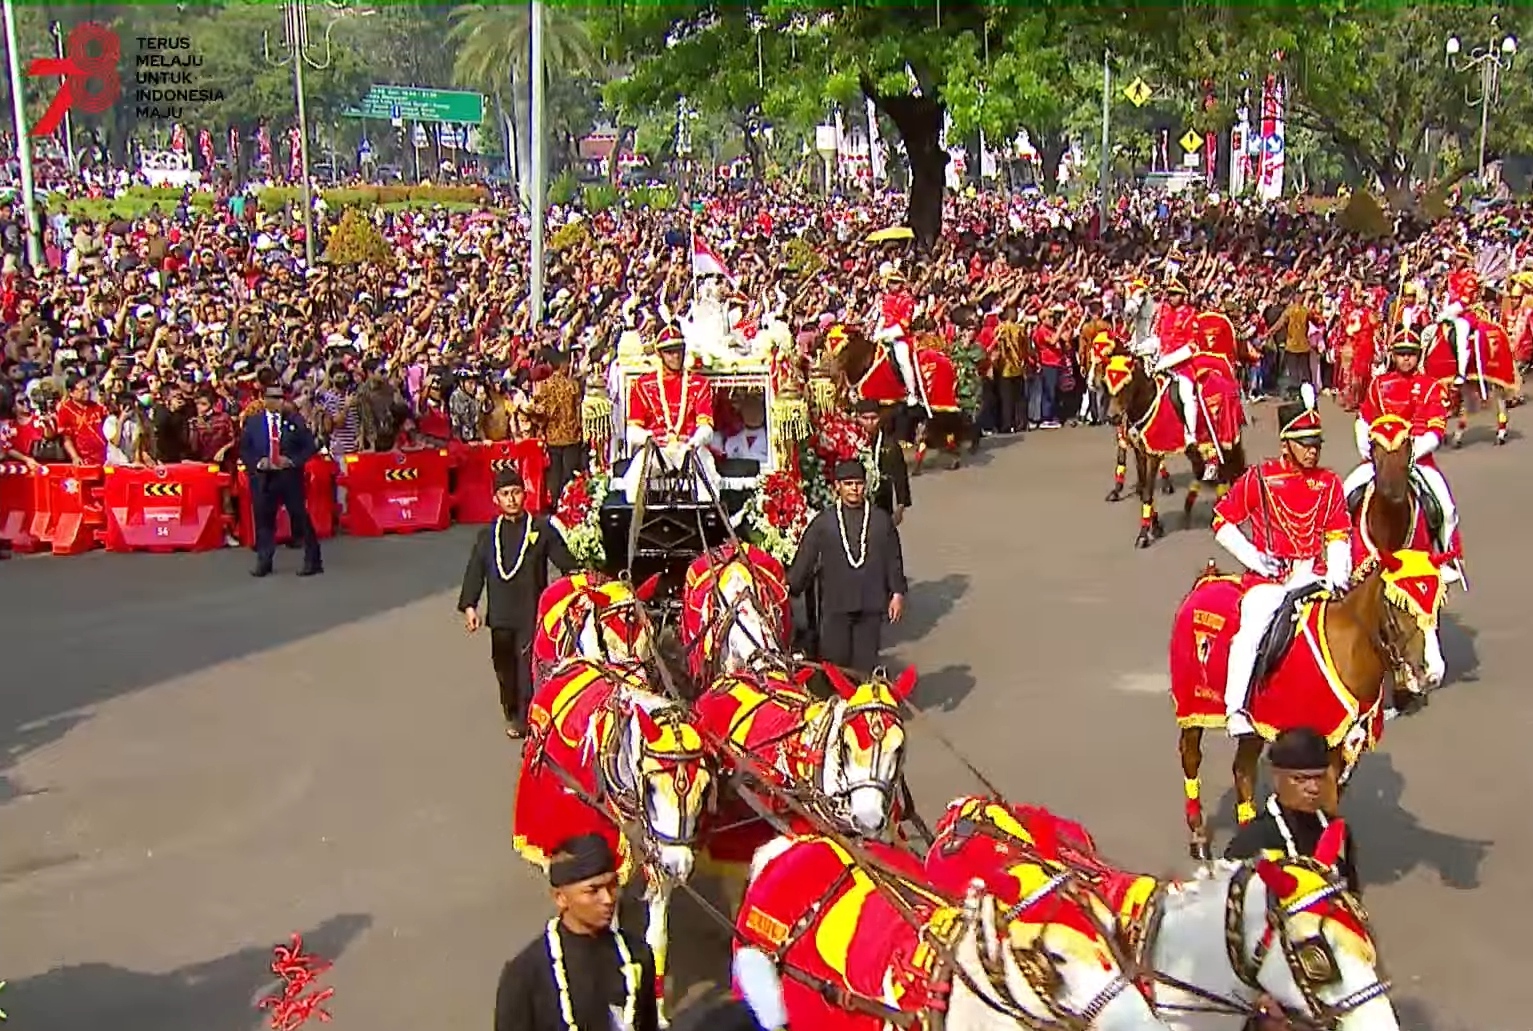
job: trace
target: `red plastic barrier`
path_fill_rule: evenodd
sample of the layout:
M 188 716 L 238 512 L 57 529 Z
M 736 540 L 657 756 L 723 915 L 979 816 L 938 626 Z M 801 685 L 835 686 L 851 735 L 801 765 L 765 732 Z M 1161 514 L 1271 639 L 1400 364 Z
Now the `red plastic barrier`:
M 33 477 L 34 496 L 31 535 L 51 548 L 54 555 L 75 555 L 87 552 L 96 547 L 98 534 L 105 521 L 98 492 L 103 478 L 102 466 L 44 465 Z
M 0 540 L 13 550 L 27 552 L 39 551 L 45 544 L 32 534 L 32 528 L 35 512 L 35 478 L 29 466 L 21 462 L 2 462 L 0 466 Z
M 317 455 L 307 463 L 304 469 L 306 510 L 319 539 L 333 538 L 336 528 L 335 484 L 336 470 L 332 459 L 324 455 Z M 247 470 L 240 468 L 238 475 L 238 516 L 237 533 L 240 543 L 247 548 L 254 548 L 254 532 L 253 515 Z M 275 541 L 279 546 L 293 540 L 290 521 L 285 507 L 279 507 L 276 518 Z
M 143 467 L 129 466 L 107 467 L 102 498 L 106 516 L 105 547 L 110 552 L 146 551 L 156 553 L 179 551 L 201 552 L 218 549 L 224 544 L 223 493 L 229 486 L 229 478 L 215 464 L 185 463 L 168 466 Z
M 341 528 L 351 535 L 365 536 L 447 529 L 451 522 L 449 487 L 450 458 L 447 449 L 428 449 L 347 455 L 339 483 L 347 492 L 346 504 L 340 520 Z
M 454 519 L 460 523 L 482 524 L 492 521 L 498 513 L 493 500 L 493 486 L 496 472 L 505 467 L 516 467 L 518 460 L 518 445 L 510 441 L 476 442 L 462 445 L 455 453 L 458 460 L 456 489 L 452 500 Z

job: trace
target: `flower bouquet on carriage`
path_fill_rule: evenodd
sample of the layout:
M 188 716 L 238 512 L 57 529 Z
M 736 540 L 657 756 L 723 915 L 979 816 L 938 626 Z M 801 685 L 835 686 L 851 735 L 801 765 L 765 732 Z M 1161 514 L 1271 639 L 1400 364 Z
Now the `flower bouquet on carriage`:
M 611 486 L 606 477 L 581 471 L 571 478 L 560 495 L 551 522 L 563 536 L 572 555 L 583 567 L 597 569 L 605 565 L 606 555 L 598 516 Z
M 778 471 L 762 477 L 755 491 L 747 501 L 743 511 L 743 523 L 749 540 L 786 566 L 791 564 L 799 543 L 813 514 L 799 477 L 787 471 Z

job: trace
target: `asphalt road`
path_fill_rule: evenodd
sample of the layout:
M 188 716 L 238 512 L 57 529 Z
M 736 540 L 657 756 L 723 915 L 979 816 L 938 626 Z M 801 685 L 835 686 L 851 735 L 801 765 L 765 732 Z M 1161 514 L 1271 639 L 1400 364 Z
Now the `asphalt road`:
M 251 998 L 267 984 L 271 946 L 297 930 L 312 950 L 332 959 L 336 1031 L 488 1027 L 498 967 L 536 932 L 547 911 L 541 879 L 510 850 L 509 811 L 517 754 L 503 736 L 484 639 L 465 639 L 452 608 L 470 531 L 331 544 L 321 580 L 296 579 L 297 554 L 279 555 L 280 576 L 252 582 L 246 554 L 29 558 L 0 565 L 0 622 L 6 674 L 0 682 L 0 978 L 11 1027 L 49 1031 L 247 1031 L 261 1024 Z M 913 730 L 909 769 L 918 802 L 928 813 L 977 786 L 931 730 L 936 728 L 1014 799 L 1045 803 L 1086 822 L 1111 857 L 1149 871 L 1187 868 L 1164 654 L 1172 610 L 1213 547 L 1203 505 L 1197 528 L 1135 552 L 1136 505 L 1104 505 L 1112 455 L 1108 431 L 1077 428 L 995 443 L 966 469 L 923 477 L 904 535 L 913 596 L 891 655 L 923 673 L 916 700 L 933 723 Z M 1523 1031 L 1533 994 L 1521 962 L 1533 900 L 1533 772 L 1524 735 L 1533 732 L 1533 701 L 1526 687 L 1526 511 L 1533 507 L 1526 439 L 1496 450 L 1483 426 L 1444 465 L 1462 506 L 1473 593 L 1454 597 L 1445 642 L 1451 682 L 1423 715 L 1390 723 L 1383 750 L 1364 761 L 1345 806 L 1355 826 L 1370 905 L 1409 1031 Z M 678 973 L 687 981 L 716 974 L 720 953 L 697 913 L 681 913 Z M 1345 418 L 1329 410 L 1330 462 L 1344 469 L 1352 453 Z M 1210 800 L 1226 780 L 1228 748 L 1213 746 L 1205 776 Z M 1271 450 L 1273 408 L 1255 409 L 1254 452 Z

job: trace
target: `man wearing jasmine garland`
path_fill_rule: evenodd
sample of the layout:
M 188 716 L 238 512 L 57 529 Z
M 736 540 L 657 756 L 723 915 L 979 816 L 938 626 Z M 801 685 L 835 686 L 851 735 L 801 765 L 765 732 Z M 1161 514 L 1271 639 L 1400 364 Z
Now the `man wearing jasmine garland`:
M 837 502 L 816 515 L 805 531 L 788 575 L 790 593 L 803 595 L 814 582 L 819 585 L 820 659 L 865 674 L 877 667 L 884 619 L 896 624 L 901 618 L 907 589 L 899 533 L 888 513 L 869 502 L 866 496 L 867 471 L 860 461 L 843 461 L 835 467 Z
M 560 534 L 544 518 L 532 516 L 525 511 L 525 486 L 514 468 L 498 471 L 494 483 L 494 500 L 500 515 L 477 534 L 464 576 L 458 604 L 467 631 L 474 634 L 482 624 L 490 627 L 492 664 L 498 679 L 507 735 L 516 740 L 525 736 L 527 711 L 532 695 L 529 651 L 536 626 L 538 600 L 548 584 L 547 566 L 551 562 L 564 574 L 579 568 Z M 477 604 L 488 587 L 488 610 L 482 618 Z
M 602 836 L 590 834 L 571 838 L 559 846 L 549 863 L 549 878 L 558 915 L 549 921 L 543 933 L 503 967 L 496 996 L 495 1031 L 647 1031 L 658 1031 L 653 956 L 641 937 L 612 927 L 619 890 L 616 858 Z

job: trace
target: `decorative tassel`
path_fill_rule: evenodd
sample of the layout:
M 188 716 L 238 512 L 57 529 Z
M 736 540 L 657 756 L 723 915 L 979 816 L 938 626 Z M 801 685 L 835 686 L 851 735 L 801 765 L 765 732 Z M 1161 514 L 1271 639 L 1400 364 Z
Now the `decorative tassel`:
M 810 402 L 814 413 L 819 416 L 837 410 L 837 391 L 835 382 L 828 377 L 814 376 L 809 381 Z
M 582 429 L 586 442 L 598 447 L 610 439 L 613 433 L 613 403 L 607 395 L 603 378 L 594 369 L 586 380 L 584 396 L 581 405 Z
M 1255 819 L 1256 813 L 1256 808 L 1254 804 L 1250 802 L 1241 802 L 1237 804 L 1236 814 L 1238 824 L 1242 826 L 1251 822 Z
M 259 1000 L 258 1009 L 271 1009 L 270 1027 L 277 1031 L 295 1031 L 314 1017 L 322 1023 L 329 1022 L 332 1015 L 322 1007 L 334 994 L 334 988 L 319 988 L 316 982 L 331 966 L 331 962 L 303 952 L 301 935 L 291 934 L 290 944 L 274 946 L 274 959 L 269 969 L 280 979 L 275 991 Z

